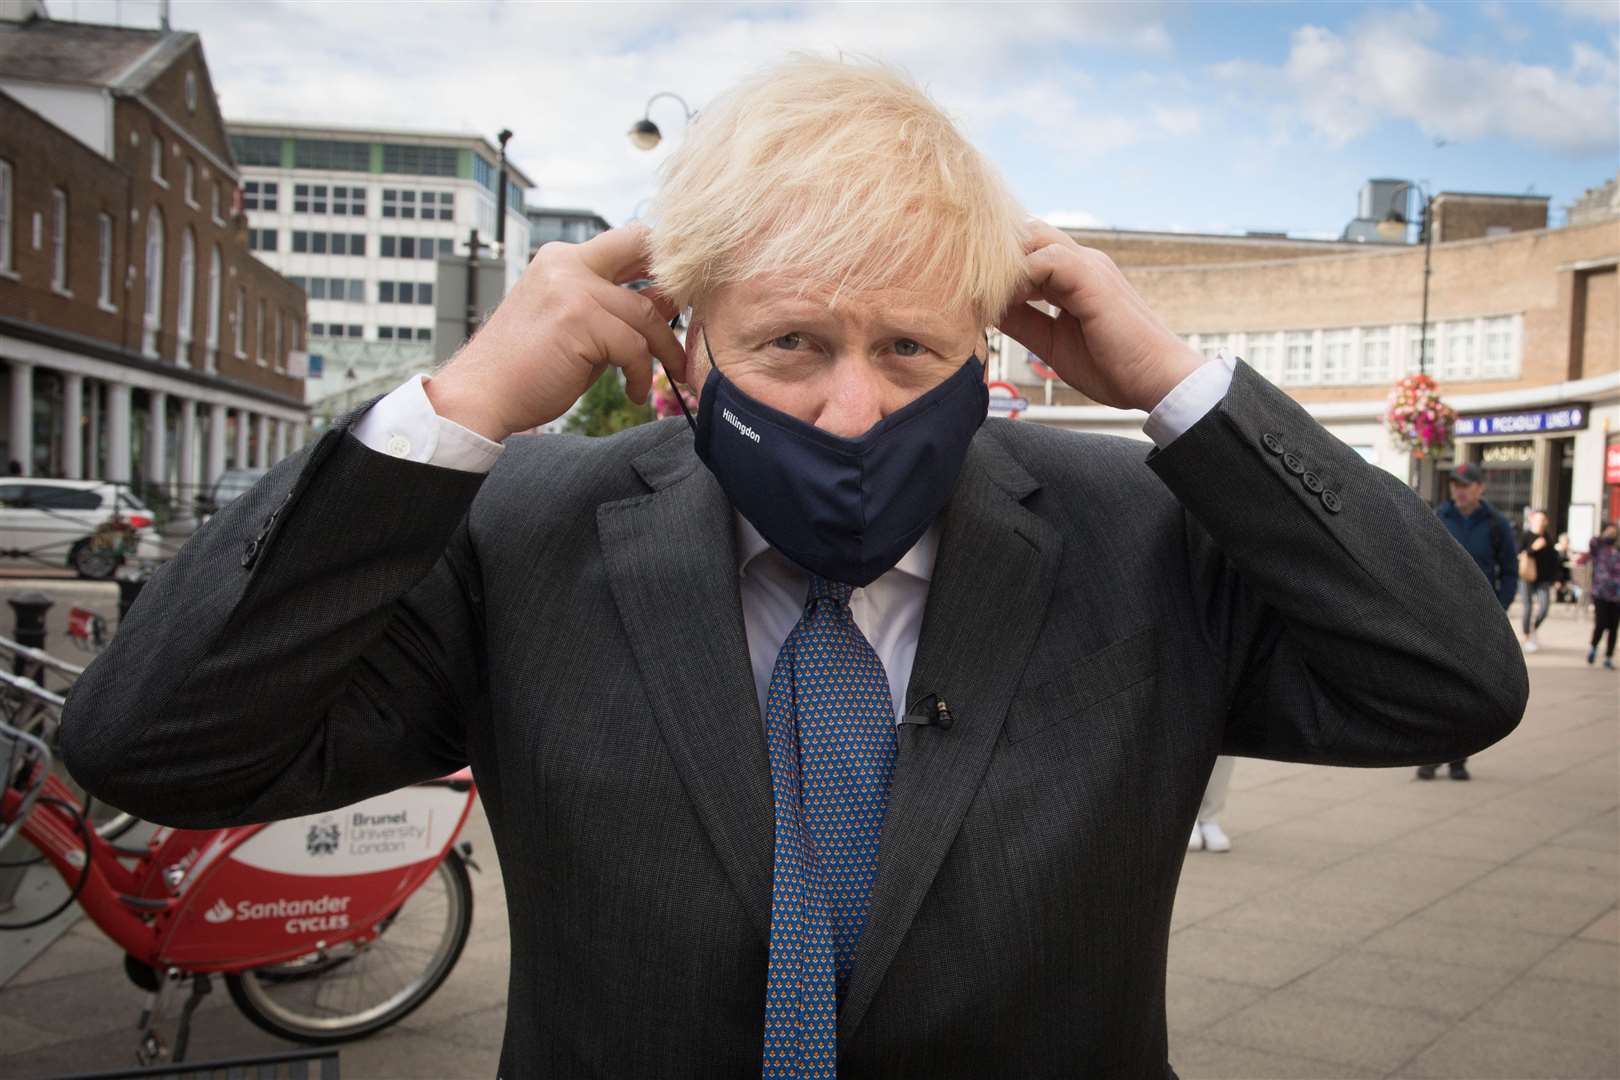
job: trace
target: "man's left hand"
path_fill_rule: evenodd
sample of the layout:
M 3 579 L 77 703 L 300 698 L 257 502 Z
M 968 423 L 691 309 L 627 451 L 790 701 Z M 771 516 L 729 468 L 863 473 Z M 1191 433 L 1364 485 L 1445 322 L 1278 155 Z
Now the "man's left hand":
M 1099 403 L 1121 408 L 1151 411 L 1181 380 L 1205 362 L 1205 358 L 1165 327 L 1106 254 L 1083 246 L 1062 231 L 1044 222 L 1031 222 L 1025 241 L 1028 282 L 1000 321 L 1000 329 L 1035 353 L 1069 385 Z M 1058 309 L 1056 317 L 1028 305 L 1029 300 L 1045 300 Z

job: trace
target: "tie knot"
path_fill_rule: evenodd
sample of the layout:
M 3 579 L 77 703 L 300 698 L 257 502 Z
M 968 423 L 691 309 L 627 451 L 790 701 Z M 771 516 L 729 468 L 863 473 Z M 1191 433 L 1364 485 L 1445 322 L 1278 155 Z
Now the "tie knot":
M 831 581 L 812 575 L 810 579 L 810 599 L 817 601 L 829 601 L 840 607 L 847 607 L 854 588 L 847 584 Z

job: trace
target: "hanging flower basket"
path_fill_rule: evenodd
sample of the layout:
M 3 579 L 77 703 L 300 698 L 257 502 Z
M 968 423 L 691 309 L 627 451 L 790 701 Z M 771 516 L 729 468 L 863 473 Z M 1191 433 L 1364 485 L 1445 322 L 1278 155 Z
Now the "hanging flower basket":
M 1457 418 L 1456 411 L 1441 400 L 1435 380 L 1426 374 L 1409 375 L 1398 381 L 1389 395 L 1385 421 L 1396 444 L 1420 457 L 1445 449 L 1452 444 Z
M 695 418 L 698 407 L 698 397 L 687 387 L 674 384 L 660 364 L 654 374 L 652 389 L 651 403 L 657 417 L 662 418 L 682 415 L 674 395 L 678 392 Z

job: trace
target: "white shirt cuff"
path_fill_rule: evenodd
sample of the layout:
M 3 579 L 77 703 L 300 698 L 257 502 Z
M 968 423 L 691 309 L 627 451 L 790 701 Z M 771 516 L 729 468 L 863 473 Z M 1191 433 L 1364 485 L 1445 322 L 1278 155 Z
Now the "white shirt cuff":
M 483 473 L 490 471 L 504 447 L 436 413 L 424 389 L 425 375 L 418 374 L 377 402 L 352 429 L 352 434 L 371 450 L 412 461 L 462 471 Z
M 1229 389 L 1236 362 L 1223 356 L 1207 361 L 1188 375 L 1167 394 L 1148 416 L 1143 429 L 1160 450 L 1165 448 L 1202 418 L 1223 399 Z

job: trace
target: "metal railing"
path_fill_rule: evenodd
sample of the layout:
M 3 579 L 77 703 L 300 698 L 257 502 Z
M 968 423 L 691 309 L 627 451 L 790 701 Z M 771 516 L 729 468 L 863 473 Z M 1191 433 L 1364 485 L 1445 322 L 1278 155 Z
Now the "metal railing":
M 307 1052 L 240 1058 L 220 1061 L 161 1065 L 106 1072 L 79 1073 L 56 1077 L 51 1080 L 123 1080 L 137 1078 L 176 1078 L 220 1080 L 340 1080 L 338 1052 L 333 1049 Z

